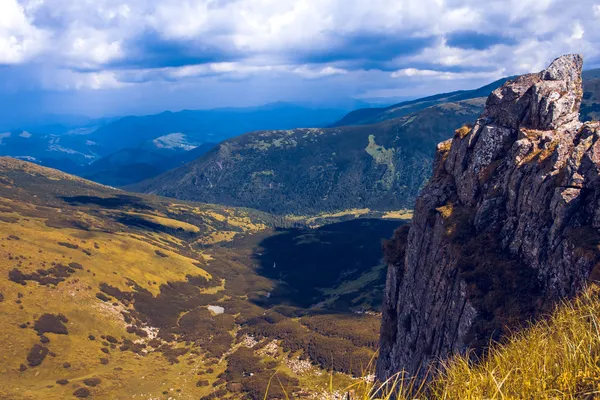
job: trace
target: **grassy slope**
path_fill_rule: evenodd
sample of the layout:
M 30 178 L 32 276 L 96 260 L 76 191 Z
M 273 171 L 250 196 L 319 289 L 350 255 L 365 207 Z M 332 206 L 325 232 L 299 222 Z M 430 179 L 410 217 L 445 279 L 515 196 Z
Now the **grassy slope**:
M 399 377 L 391 380 L 394 390 L 383 390 L 379 384 L 361 382 L 353 388 L 357 393 L 356 400 L 393 399 L 403 400 L 412 399 L 461 399 L 468 400 L 491 399 L 596 399 L 600 393 L 600 287 L 593 285 L 585 290 L 575 300 L 558 305 L 552 314 L 508 338 L 501 344 L 493 345 L 484 359 L 477 362 L 467 356 L 459 356 L 445 362 L 438 377 L 427 386 L 416 389 L 420 384 L 413 382 L 403 382 Z M 411 396 L 407 388 L 414 389 Z M 399 396 L 393 398 L 392 393 Z
M 12 159 L 0 158 L 0 342 L 4 344 L 0 360 L 0 399 L 69 399 L 76 389 L 86 387 L 95 398 L 198 398 L 217 392 L 217 398 L 241 398 L 244 391 L 261 400 L 268 380 L 276 370 L 291 391 L 320 392 L 327 389 L 333 354 L 336 370 L 359 373 L 375 351 L 379 319 L 376 315 L 347 313 L 351 305 L 372 304 L 373 298 L 361 299 L 362 292 L 376 293 L 385 276 L 378 264 L 378 237 L 388 237 L 397 222 L 366 220 L 316 229 L 298 228 L 273 232 L 273 217 L 256 211 L 193 203 L 178 202 L 150 196 L 133 196 L 62 173 Z M 364 259 L 365 268 L 343 272 L 347 266 L 332 259 L 319 263 L 309 255 L 350 249 L 356 246 L 355 252 L 375 254 Z M 307 262 L 317 262 L 311 269 L 336 268 L 340 269 L 320 279 L 323 285 L 317 291 L 301 286 L 293 279 Z M 33 327 L 43 313 L 66 316 L 68 334 L 47 333 L 40 339 Z M 296 251 L 297 259 L 277 262 L 281 272 L 274 276 L 258 273 L 281 252 L 280 246 L 307 246 L 305 251 Z M 293 294 L 304 292 L 315 296 L 314 303 L 335 304 L 338 309 L 296 306 Z M 28 355 L 37 343 L 50 352 L 37 367 L 29 364 Z M 54 276 L 59 264 L 68 270 L 64 280 L 46 286 L 35 281 Z M 229 363 L 231 355 L 253 343 L 255 338 L 252 357 Z M 342 388 L 353 381 L 347 374 L 334 373 L 334 388 Z M 361 223 L 367 238 L 355 238 L 347 233 Z M 222 305 L 226 312 L 216 317 L 208 312 L 207 305 Z M 151 332 L 148 338 L 127 331 L 128 325 Z M 368 252 L 347 240 L 371 241 Z M 263 371 L 250 376 L 240 373 L 243 364 L 250 362 L 250 372 Z M 101 384 L 89 388 L 83 381 L 89 378 L 100 378 Z M 101 337 L 114 337 L 118 342 L 112 346 Z M 98 293 L 111 299 L 106 302 L 97 297 Z M 10 275 L 16 269 L 26 277 Z M 63 378 L 69 381 L 65 386 L 56 383 Z M 266 295 L 272 291 L 278 294 L 271 299 Z M 298 359 L 312 357 L 313 363 Z M 149 340 L 158 334 L 158 342 Z M 135 342 L 146 347 L 136 349 Z
M 487 95 L 499 85 L 500 81 L 474 91 L 458 92 L 401 104 L 382 109 L 368 109 L 349 114 L 342 124 L 351 125 L 324 129 L 303 129 L 253 132 L 227 140 L 205 155 L 177 169 L 131 186 L 131 190 L 190 200 L 249 207 L 278 214 L 306 214 L 332 213 L 348 209 L 393 210 L 412 207 L 417 194 L 430 175 L 435 146 L 453 135 L 455 130 L 465 123 L 473 123 L 482 110 Z M 584 98 L 582 106 L 582 119 L 587 120 L 597 115 L 600 109 L 598 98 L 600 87 L 597 70 L 584 73 Z
M 434 396 L 440 398 L 458 398 L 470 399 L 491 398 L 518 399 L 528 398 L 543 399 L 564 398 L 568 399 L 597 398 L 600 392 L 600 290 L 596 285 L 588 289 L 573 302 L 560 305 L 550 317 L 535 324 L 530 328 L 513 336 L 506 344 L 497 346 L 492 349 L 488 358 L 478 365 L 474 366 L 464 357 L 450 361 L 446 372 L 434 387 Z

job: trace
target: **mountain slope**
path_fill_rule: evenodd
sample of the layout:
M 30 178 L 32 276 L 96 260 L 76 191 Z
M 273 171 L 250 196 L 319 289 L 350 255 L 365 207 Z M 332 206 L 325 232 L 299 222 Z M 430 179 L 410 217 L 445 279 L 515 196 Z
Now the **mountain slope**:
M 320 398 L 328 386 L 329 374 L 325 370 L 334 369 L 334 388 L 346 387 L 354 381 L 348 374 L 359 374 L 373 356 L 377 341 L 378 317 L 371 312 L 379 307 L 385 274 L 380 258 L 380 241 L 403 222 L 390 220 L 362 219 L 310 228 L 256 211 L 195 203 L 175 202 L 159 197 L 129 194 L 57 171 L 9 158 L 0 158 L 0 337 L 4 356 L 0 358 L 0 399 L 59 399 L 79 397 L 107 398 L 240 399 L 262 399 L 273 373 L 289 393 L 302 393 Z M 267 398 L 282 398 L 281 389 L 275 387 Z M 304 270 L 319 278 L 308 281 L 302 276 Z M 335 361 L 328 356 L 335 350 Z
M 579 55 L 567 55 L 556 60 L 540 74 L 529 74 L 508 82 L 489 96 L 484 111 L 472 129 L 459 130 L 453 138 L 438 145 L 433 177 L 418 198 L 411 229 L 398 231 L 387 252 L 389 265 L 381 332 L 381 355 L 378 360 L 377 373 L 381 380 L 403 369 L 411 374 L 423 374 L 431 363 L 470 348 L 480 352 L 493 340 L 497 340 L 528 321 L 542 316 L 563 298 L 574 296 L 590 278 L 596 280 L 600 240 L 596 205 L 600 197 L 598 123 L 580 123 L 579 110 L 583 93 L 581 76 L 582 60 Z
M 116 187 L 132 184 L 154 177 L 171 169 L 178 167 L 203 155 L 217 145 L 213 143 L 204 143 L 191 149 L 187 147 L 167 148 L 153 144 L 156 140 L 135 148 L 124 149 L 102 158 L 87 166 L 81 168 L 78 175 L 96 182 Z
M 475 99 L 452 103 L 440 104 L 407 116 L 373 125 L 320 129 L 298 129 L 286 131 L 259 131 L 228 140 L 197 160 L 146 182 L 131 186 L 132 190 L 178 198 L 230 205 L 240 205 L 280 214 L 317 214 L 324 211 L 334 211 L 355 208 L 368 208 L 383 210 L 410 207 L 417 193 L 429 175 L 433 155 L 431 150 L 435 143 L 451 135 L 453 130 L 475 117 L 481 110 L 481 100 Z
M 86 168 L 90 163 L 125 149 L 133 153 L 137 148 L 160 138 L 173 138 L 179 136 L 191 147 L 179 149 L 184 150 L 207 143 L 216 143 L 228 138 L 259 129 L 285 129 L 303 126 L 317 127 L 329 124 L 344 114 L 343 110 L 311 108 L 282 103 L 256 107 L 215 109 L 211 110 L 187 110 L 179 112 L 169 112 L 153 115 L 93 120 L 84 118 L 58 119 L 64 123 L 51 124 L 53 116 L 46 117 L 49 124 L 44 124 L 44 117 L 39 117 L 39 123 L 31 122 L 26 125 L 30 128 L 0 130 L 0 156 L 19 157 L 42 165 L 61 169 L 66 172 L 84 175 L 93 173 Z M 142 174 L 135 174 L 120 184 L 136 182 L 138 177 L 149 178 Z M 133 154 L 130 164 L 140 172 L 140 163 Z M 176 167 L 167 160 L 159 158 L 153 164 L 167 163 L 170 168 Z M 161 145 L 170 146 L 175 144 L 172 140 L 168 140 Z M 104 178 L 116 184 L 115 176 Z M 126 168 L 120 171 L 127 173 Z
M 404 102 L 381 108 L 364 108 L 353 111 L 344 116 L 345 117 L 330 126 L 333 127 L 371 124 L 387 120 L 404 116 L 437 104 L 455 102 L 483 97 L 487 97 L 492 91 L 501 86 L 510 78 L 504 78 L 477 89 L 471 90 L 463 90 L 435 95 Z
M 440 95 L 391 108 L 387 111 L 379 109 L 376 119 L 384 121 L 370 125 L 342 126 L 334 128 L 255 132 L 223 142 L 217 148 L 190 164 L 147 181 L 130 186 L 131 190 L 190 200 L 249 207 L 279 214 L 315 214 L 352 208 L 389 209 L 411 208 L 419 191 L 431 174 L 435 144 L 453 136 L 454 131 L 465 123 L 474 121 L 482 110 L 486 98 L 473 96 L 486 95 L 503 81 L 498 81 L 477 90 Z M 600 80 L 598 72 L 592 69 L 584 74 L 584 94 L 582 106 L 582 120 L 593 118 L 599 106 Z M 392 118 L 414 108 L 424 108 L 398 118 Z
M 286 129 L 305 126 L 310 127 L 316 127 L 326 125 L 340 115 L 342 111 L 329 109 L 314 109 L 282 103 L 258 107 L 238 108 L 228 108 L 208 110 L 186 110 L 178 112 L 164 112 L 159 114 L 144 116 L 133 116 L 125 117 L 105 126 L 90 134 L 88 139 L 103 144 L 106 148 L 104 155 L 125 148 L 134 147 L 143 142 L 149 141 L 162 136 L 174 133 L 182 133 L 188 136 L 190 141 L 198 143 L 211 142 L 215 143 L 248 132 L 260 129 Z

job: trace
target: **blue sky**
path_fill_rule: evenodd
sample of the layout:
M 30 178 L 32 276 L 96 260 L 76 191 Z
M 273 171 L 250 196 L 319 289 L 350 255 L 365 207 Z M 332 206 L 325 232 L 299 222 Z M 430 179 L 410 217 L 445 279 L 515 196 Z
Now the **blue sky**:
M 0 106 L 8 113 L 20 114 L 53 113 L 104 115 L 141 114 L 169 110 L 255 105 L 278 101 L 309 102 L 320 105 L 336 105 L 351 99 L 361 100 L 410 98 L 458 89 L 478 87 L 503 76 L 541 70 L 554 58 L 564 53 L 576 52 L 585 54 L 587 68 L 600 66 L 600 0 L 195 0 L 0 0 Z

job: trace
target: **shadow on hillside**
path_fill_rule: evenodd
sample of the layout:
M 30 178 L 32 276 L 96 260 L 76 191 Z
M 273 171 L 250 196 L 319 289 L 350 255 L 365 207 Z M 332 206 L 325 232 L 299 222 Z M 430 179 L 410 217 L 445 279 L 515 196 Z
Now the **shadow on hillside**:
M 259 264 L 258 273 L 277 282 L 276 286 L 268 298 L 263 299 L 261 303 L 266 306 L 285 305 L 306 308 L 326 300 L 329 296 L 325 295 L 321 289 L 335 289 L 345 282 L 354 281 L 356 290 L 344 291 L 347 293 L 336 296 L 336 300 L 328 306 L 333 310 L 346 311 L 366 300 L 377 309 L 381 303 L 386 275 L 386 268 L 380 267 L 382 260 L 382 241 L 392 237 L 394 230 L 404 223 L 400 221 L 389 221 L 377 219 L 357 219 L 331 224 L 315 229 L 284 229 L 261 241 L 255 250 L 254 255 Z M 366 272 L 370 272 L 370 279 L 362 281 Z M 376 293 L 372 299 L 360 298 L 367 297 L 369 293 Z M 357 279 L 363 283 L 356 285 Z
M 146 204 L 145 204 L 141 198 L 128 195 L 118 195 L 111 197 L 103 197 L 79 195 L 81 196 L 67 196 L 61 197 L 62 200 L 72 205 L 96 205 L 103 208 L 115 209 L 136 208 L 134 209 L 149 210 L 153 208 Z

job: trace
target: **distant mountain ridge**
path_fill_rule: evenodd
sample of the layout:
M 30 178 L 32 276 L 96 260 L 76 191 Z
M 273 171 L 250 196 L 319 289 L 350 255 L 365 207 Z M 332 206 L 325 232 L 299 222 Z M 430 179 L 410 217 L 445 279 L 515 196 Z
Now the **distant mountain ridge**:
M 321 129 L 305 129 L 254 132 L 225 141 L 197 160 L 152 179 L 127 187 L 131 190 L 190 200 L 254 208 L 277 214 L 315 214 L 354 208 L 369 208 L 380 210 L 411 208 L 417 195 L 431 174 L 436 144 L 453 136 L 455 130 L 468 122 L 474 121 L 483 110 L 486 97 L 508 80 L 502 79 L 475 90 L 454 92 L 401 103 L 390 107 L 357 110 L 348 114 L 332 127 Z M 600 110 L 600 79 L 593 69 L 584 73 L 584 92 L 581 118 L 587 120 Z
M 158 114 L 143 116 L 130 116 L 122 118 L 95 131 L 89 135 L 88 139 L 102 143 L 107 149 L 106 154 L 120 149 L 135 146 L 143 142 L 162 136 L 174 133 L 184 133 L 193 141 L 200 143 L 211 142 L 215 143 L 248 132 L 260 129 L 286 129 L 304 126 L 309 127 L 325 126 L 343 114 L 342 110 L 326 109 L 316 109 L 284 103 L 276 103 L 258 107 L 236 108 L 222 108 L 206 110 L 186 110 L 175 112 L 166 111 Z
M 104 184 L 116 187 L 128 185 L 154 177 L 171 169 L 178 167 L 203 155 L 214 147 L 216 143 L 204 143 L 198 146 L 193 146 L 190 150 L 188 146 L 171 148 L 152 146 L 147 143 L 140 146 L 120 150 L 97 161 L 82 169 L 79 175 L 87 179 Z
M 398 209 L 409 207 L 430 173 L 433 155 L 431 149 L 438 141 L 451 135 L 454 130 L 478 114 L 484 105 L 478 98 L 452 103 L 439 104 L 406 116 L 370 125 L 254 132 L 225 141 L 199 159 L 157 177 L 125 188 L 132 190 L 189 200 L 195 199 L 203 202 L 250 207 L 278 214 L 309 214 L 355 208 Z
M 511 77 L 507 77 L 496 81 L 474 90 L 462 90 L 446 93 L 438 94 L 413 100 L 401 102 L 387 107 L 375 108 L 362 108 L 351 112 L 329 127 L 333 127 L 370 124 L 389 119 L 401 117 L 436 104 L 460 101 L 480 97 L 485 97 L 495 89 L 501 86 Z
M 340 109 L 314 108 L 287 103 L 276 103 L 255 107 L 214 109 L 210 110 L 186 110 L 178 112 L 165 112 L 153 115 L 94 120 L 85 117 L 71 116 L 47 116 L 48 124 L 32 122 L 27 123 L 27 128 L 0 131 L 0 154 L 24 159 L 46 166 L 60 169 L 66 172 L 101 180 L 108 184 L 128 184 L 150 177 L 182 164 L 169 157 L 173 156 L 169 149 L 183 153 L 203 144 L 215 143 L 246 132 L 261 129 L 286 129 L 301 126 L 324 126 L 341 117 L 346 112 Z M 120 166 L 119 170 L 113 169 L 116 159 Z M 109 170 L 102 172 L 101 167 L 111 166 Z M 124 160 L 126 154 L 132 156 L 129 161 Z M 203 152 L 197 152 L 190 155 L 197 157 Z M 194 158 L 181 157 L 187 162 Z M 99 165 L 89 165 L 97 161 Z M 109 159 L 101 161 L 104 156 Z

